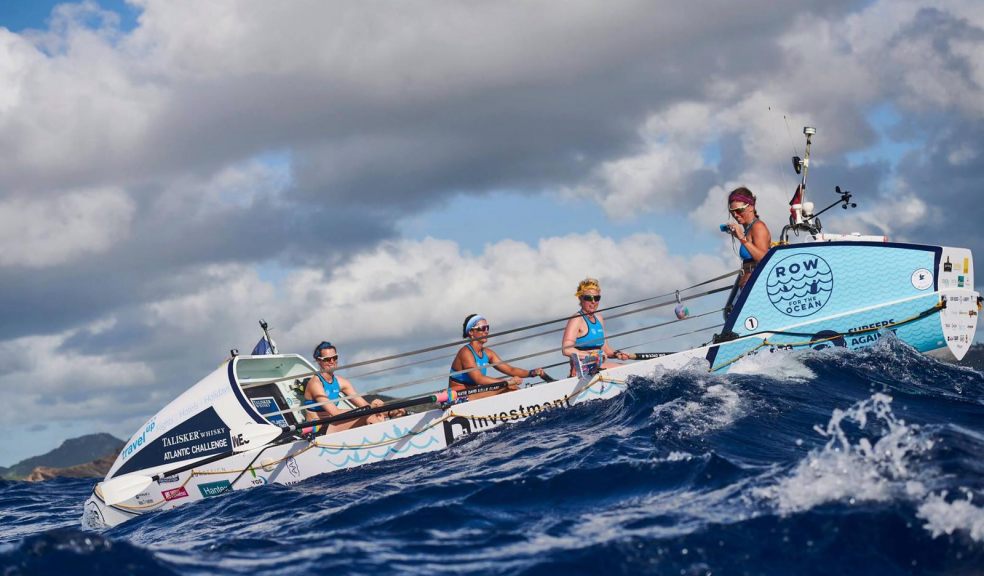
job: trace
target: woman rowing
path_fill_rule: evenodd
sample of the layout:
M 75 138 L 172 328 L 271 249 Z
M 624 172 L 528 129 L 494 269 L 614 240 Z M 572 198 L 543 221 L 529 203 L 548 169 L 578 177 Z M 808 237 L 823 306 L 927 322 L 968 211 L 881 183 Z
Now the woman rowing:
M 304 386 L 304 402 L 306 419 L 310 421 L 343 414 L 349 410 L 338 406 L 343 397 L 357 407 L 377 407 L 384 404 L 378 399 L 368 402 L 358 394 L 348 379 L 334 373 L 338 363 L 338 351 L 331 342 L 323 341 L 315 348 L 313 356 L 321 370 L 309 379 Z M 386 415 L 381 413 L 345 420 L 330 424 L 328 431 L 334 432 L 383 421 L 389 417 L 397 417 L 406 413 L 401 410 Z M 318 426 L 314 428 L 315 433 L 324 427 Z
M 468 395 L 469 399 L 476 399 L 518 389 L 524 377 L 543 376 L 544 372 L 542 368 L 527 370 L 512 366 L 502 360 L 492 349 L 485 346 L 488 340 L 489 322 L 479 314 L 470 314 L 465 319 L 462 326 L 462 337 L 471 341 L 457 351 L 450 369 L 449 385 L 455 392 L 463 392 L 475 387 L 505 383 L 503 387 L 494 390 Z M 510 377 L 505 379 L 488 376 L 489 366 Z
M 578 375 L 579 370 L 575 364 L 582 362 L 596 354 L 602 363 L 600 368 L 609 368 L 619 365 L 615 363 L 604 363 L 604 357 L 614 357 L 621 360 L 632 359 L 633 355 L 612 349 L 606 342 L 604 320 L 597 311 L 600 306 L 601 294 L 599 280 L 592 278 L 586 278 L 579 283 L 575 294 L 581 306 L 578 314 L 569 319 L 564 331 L 562 343 L 562 353 L 572 360 L 571 375 Z
M 726 224 L 731 234 L 741 245 L 739 255 L 742 259 L 742 274 L 737 283 L 739 288 L 745 285 L 755 267 L 762 259 L 771 247 L 771 234 L 766 224 L 760 220 L 755 207 L 756 201 L 755 195 L 746 187 L 738 187 L 728 195 L 728 212 L 737 222 Z

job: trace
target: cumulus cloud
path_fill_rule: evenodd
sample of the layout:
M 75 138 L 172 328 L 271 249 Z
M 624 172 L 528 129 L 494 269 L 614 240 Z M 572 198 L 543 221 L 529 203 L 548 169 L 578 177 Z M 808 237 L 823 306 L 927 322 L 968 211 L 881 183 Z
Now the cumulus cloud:
M 660 236 L 649 234 L 634 235 L 619 241 L 593 233 L 542 239 L 536 246 L 508 240 L 489 245 L 481 254 L 469 255 L 452 241 L 434 239 L 390 241 L 327 274 L 314 270 L 300 271 L 288 282 L 287 301 L 301 303 L 308 312 L 287 333 L 292 341 L 315 343 L 325 338 L 364 345 L 363 357 L 378 354 L 381 346 L 403 342 L 452 341 L 459 337 L 461 320 L 469 313 L 481 312 L 500 330 L 568 315 L 578 309 L 574 291 L 579 280 L 586 276 L 598 277 L 611 304 L 670 292 L 723 273 L 728 267 L 724 260 L 707 256 L 684 258 L 672 256 Z
M 121 189 L 92 189 L 66 192 L 57 197 L 27 198 L 14 197 L 0 200 L 0 267 L 18 266 L 37 268 L 59 265 L 71 260 L 103 252 L 128 236 L 135 209 L 133 202 Z

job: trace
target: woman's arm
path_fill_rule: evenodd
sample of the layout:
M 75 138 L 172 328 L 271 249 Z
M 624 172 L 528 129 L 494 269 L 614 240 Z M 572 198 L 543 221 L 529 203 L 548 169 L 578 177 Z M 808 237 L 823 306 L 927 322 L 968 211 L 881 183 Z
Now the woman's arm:
M 538 368 L 530 370 L 514 367 L 502 361 L 496 353 L 489 349 L 486 349 L 487 354 L 489 354 L 490 363 L 494 365 L 495 369 L 504 374 L 520 379 L 537 375 L 542 375 L 542 369 Z
M 350 401 L 357 407 L 361 407 L 371 405 L 367 401 L 358 394 L 350 382 L 345 378 L 340 376 L 336 376 L 339 382 L 339 386 L 341 391 L 346 397 Z
M 579 331 L 584 324 L 579 315 L 570 319 L 565 328 L 562 341 L 562 352 L 564 356 L 568 357 L 572 354 L 576 354 L 583 355 L 575 347 L 576 339 L 580 336 Z M 585 326 L 585 334 L 587 332 Z
M 501 379 L 487 376 L 483 374 L 477 365 L 474 358 L 467 347 L 463 347 L 457 354 L 455 363 L 452 364 L 452 368 L 457 372 L 467 371 L 467 373 L 475 384 L 480 385 L 494 384 L 502 381 Z M 486 349 L 486 353 L 489 354 L 490 363 L 494 363 L 488 349 Z M 459 368 L 454 368 L 454 364 L 458 364 Z
M 753 224 L 748 236 L 743 235 L 737 239 L 746 248 L 754 261 L 759 262 L 769 250 L 771 246 L 771 235 L 766 224 L 760 220 Z
M 607 358 L 616 358 L 620 360 L 625 360 L 629 358 L 629 355 L 623 352 L 614 350 L 608 343 L 606 338 L 602 348 L 602 350 Z M 600 314 L 596 314 L 595 316 L 601 324 L 603 331 L 605 327 L 604 321 Z

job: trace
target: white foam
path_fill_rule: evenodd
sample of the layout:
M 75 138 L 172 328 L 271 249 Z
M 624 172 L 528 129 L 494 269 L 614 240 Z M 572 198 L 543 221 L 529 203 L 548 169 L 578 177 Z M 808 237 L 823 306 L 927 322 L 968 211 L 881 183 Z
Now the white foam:
M 913 456 L 931 447 L 932 443 L 919 439 L 916 426 L 908 426 L 891 412 L 892 397 L 879 393 L 845 410 L 835 409 L 826 429 L 816 428 L 817 432 L 830 439 L 822 449 L 813 451 L 786 477 L 780 480 L 777 485 L 756 491 L 758 495 L 774 499 L 781 515 L 800 511 L 831 501 L 886 501 L 898 495 L 917 497 L 926 492 L 910 470 L 909 461 Z M 862 431 L 868 426 L 870 417 L 887 430 L 880 438 L 861 437 L 853 445 L 841 427 L 844 422 L 852 422 Z
M 810 351 L 800 350 L 778 350 L 772 353 L 768 349 L 764 349 L 755 354 L 743 357 L 730 367 L 728 372 L 734 374 L 762 374 L 784 380 L 806 380 L 815 378 L 815 373 L 802 362 L 803 357 Z
M 744 414 L 745 403 L 737 392 L 722 384 L 715 383 L 706 387 L 703 394 L 699 400 L 691 400 L 677 399 L 653 408 L 654 414 L 658 416 L 668 416 L 675 422 L 679 424 L 677 430 L 683 432 L 687 435 L 698 435 L 727 427 Z M 699 386 L 705 382 L 697 382 Z
M 941 494 L 930 494 L 918 508 L 917 516 L 927 521 L 924 527 L 931 532 L 934 538 L 944 534 L 950 535 L 959 530 L 968 532 L 971 538 L 978 542 L 984 541 L 984 508 L 972 504 L 973 494 L 968 491 L 964 500 L 945 501 L 947 494 L 944 490 Z
M 686 452 L 678 451 L 673 451 L 660 461 L 668 462 L 689 461 L 695 457 L 691 454 Z

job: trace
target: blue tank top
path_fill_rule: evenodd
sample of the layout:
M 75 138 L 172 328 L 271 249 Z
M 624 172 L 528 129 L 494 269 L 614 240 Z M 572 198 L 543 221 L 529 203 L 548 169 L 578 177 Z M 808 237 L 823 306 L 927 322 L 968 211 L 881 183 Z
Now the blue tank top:
M 740 246 L 739 255 L 744 261 L 753 260 L 752 256 L 744 244 Z M 750 231 L 754 224 L 760 220 L 756 218 L 749 224 L 743 226 L 744 230 L 744 234 L 747 238 Z M 751 239 L 749 236 L 749 242 Z
M 325 379 L 321 373 L 317 374 L 323 385 L 325 393 L 329 400 L 336 401 L 341 398 L 341 393 L 338 381 L 334 374 L 330 382 Z M 326 410 L 323 405 L 309 407 L 307 410 L 315 412 L 325 412 Z M 313 404 L 318 404 L 318 400 L 305 399 L 303 406 L 310 406 Z
M 591 321 L 588 318 L 583 312 L 579 312 L 587 325 L 588 331 L 585 335 L 578 337 L 575 342 L 575 349 L 583 351 L 599 350 L 604 344 L 605 339 L 604 328 L 599 320 Z
M 484 376 L 488 376 L 487 372 L 489 363 L 487 355 L 484 349 L 482 355 L 480 356 L 476 353 L 470 344 L 466 346 L 471 352 L 477 367 Z M 470 372 L 450 376 L 449 379 L 452 382 L 463 384 L 467 386 L 472 386 L 478 384 L 471 379 Z M 452 367 L 449 372 L 457 372 Z

